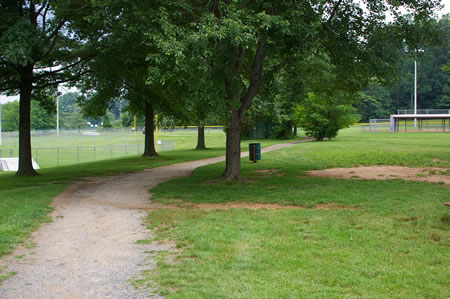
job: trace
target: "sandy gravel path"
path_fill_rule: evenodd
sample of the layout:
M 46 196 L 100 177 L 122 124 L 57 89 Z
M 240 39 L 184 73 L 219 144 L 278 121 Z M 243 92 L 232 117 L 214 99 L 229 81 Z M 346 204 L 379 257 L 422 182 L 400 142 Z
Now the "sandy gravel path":
M 31 249 L 20 248 L 12 255 L 0 261 L 5 269 L 4 274 L 13 271 L 18 273 L 0 286 L 0 298 L 148 298 L 152 290 L 137 290 L 128 282 L 137 276 L 142 270 L 150 268 L 153 262 L 144 251 L 151 250 L 164 250 L 165 245 L 149 244 L 137 244 L 138 240 L 151 239 L 151 233 L 143 224 L 147 210 L 162 208 L 161 204 L 151 203 L 149 189 L 166 180 L 177 177 L 189 175 L 195 168 L 224 160 L 224 157 L 213 158 L 171 165 L 138 172 L 103 178 L 94 178 L 71 185 L 67 190 L 53 200 L 54 211 L 52 215 L 53 222 L 44 225 L 32 235 L 32 239 L 36 247 Z M 276 145 L 262 150 L 264 152 L 294 145 L 290 143 Z M 17 259 L 21 254 L 23 258 Z M 151 296 L 158 298 L 157 294 Z

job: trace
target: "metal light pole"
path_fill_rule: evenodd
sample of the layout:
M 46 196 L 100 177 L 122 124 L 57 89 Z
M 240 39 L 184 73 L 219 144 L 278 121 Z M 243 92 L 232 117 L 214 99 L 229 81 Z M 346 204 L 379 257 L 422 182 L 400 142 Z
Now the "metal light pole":
M 57 115 L 56 124 L 56 135 L 59 136 L 59 97 L 57 97 L 56 100 L 56 117 Z
M 0 104 L 0 147 L 2 144 L 2 104 Z
M 414 115 L 417 115 L 417 53 L 419 52 L 421 53 L 425 51 L 422 49 L 415 49 L 415 53 L 414 68 Z M 414 127 L 416 127 L 417 119 L 416 117 L 414 120 Z
M 158 148 L 158 115 L 155 115 L 155 126 L 156 130 L 155 131 L 156 135 L 155 133 L 156 137 L 155 135 L 156 143 L 156 152 Z
M 414 69 L 414 115 L 417 115 L 417 53 L 415 54 Z M 417 119 L 416 117 L 414 120 L 414 127 L 416 127 Z

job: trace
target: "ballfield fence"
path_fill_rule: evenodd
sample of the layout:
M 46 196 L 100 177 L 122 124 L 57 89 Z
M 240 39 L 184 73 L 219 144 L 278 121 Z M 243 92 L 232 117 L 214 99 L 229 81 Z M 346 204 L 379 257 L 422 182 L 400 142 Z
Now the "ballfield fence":
M 420 120 L 414 121 L 414 119 L 409 119 L 407 120 L 401 120 L 398 125 L 398 132 L 427 132 L 431 133 L 434 132 L 438 133 L 439 132 L 450 133 L 450 121 L 444 122 L 443 120 L 429 119 Z M 362 133 L 369 132 L 373 133 L 380 132 L 391 132 L 391 124 L 389 119 L 371 119 L 369 124 L 364 124 L 360 126 L 360 132 Z
M 144 149 L 144 144 L 111 144 L 113 145 L 90 146 L 56 147 L 32 147 L 32 154 L 33 158 L 41 168 L 53 167 L 57 166 L 77 164 L 101 160 L 142 154 Z M 0 158 L 18 157 L 18 152 L 17 148 L 0 148 Z M 157 151 L 168 151 L 174 149 L 174 141 L 158 140 Z
M 450 109 L 417 109 L 417 114 L 450 114 Z M 397 114 L 401 115 L 406 114 L 415 114 L 413 109 L 399 109 Z
M 406 132 L 437 132 L 450 133 L 450 109 L 423 109 L 417 110 L 417 114 L 414 114 L 414 110 L 398 110 L 398 115 L 391 115 L 391 119 L 370 119 L 368 124 L 362 124 L 360 127 L 361 132 Z
M 450 121 L 445 119 L 416 119 L 418 120 L 410 119 L 401 119 L 397 121 L 397 128 L 395 128 L 395 132 L 426 132 L 431 133 L 433 132 L 438 133 L 442 132 L 443 133 L 450 133 Z
M 367 132 L 390 132 L 390 119 L 369 119 L 369 124 L 361 125 L 361 131 L 362 133 Z
M 163 127 L 159 128 L 159 132 L 164 133 L 195 133 L 199 130 L 197 126 L 178 126 L 176 127 L 171 127 L 167 128 Z M 205 133 L 217 132 L 225 130 L 223 126 L 205 126 L 204 131 L 205 129 Z
M 37 162 L 41 168 L 75 164 L 134 155 L 141 155 L 144 150 L 145 135 L 144 134 L 144 128 L 138 127 L 136 131 L 132 128 L 102 129 L 97 128 L 85 129 L 66 130 L 61 129 L 58 136 L 56 130 L 31 131 L 32 147 L 32 156 Z M 153 134 L 159 139 L 156 145 L 158 151 L 167 151 L 174 150 L 175 142 L 177 143 L 177 148 L 182 148 L 187 143 L 197 139 L 197 127 L 187 127 L 161 128 Z M 18 143 L 19 139 L 18 132 L 1 132 L 2 140 L 2 145 L 0 145 L 0 158 L 14 158 L 18 157 Z M 223 126 L 208 126 L 204 128 L 206 134 L 223 134 Z M 189 144 L 189 148 L 193 146 Z

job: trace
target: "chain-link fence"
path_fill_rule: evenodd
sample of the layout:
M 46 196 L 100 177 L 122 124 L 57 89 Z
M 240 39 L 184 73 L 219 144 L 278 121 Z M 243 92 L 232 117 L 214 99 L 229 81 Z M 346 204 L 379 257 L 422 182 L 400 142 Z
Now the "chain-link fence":
M 437 132 L 442 132 L 446 133 L 450 132 L 450 120 L 443 119 L 417 119 L 415 122 L 414 117 L 410 119 L 401 119 L 396 122 L 396 128 L 394 128 L 394 123 L 389 119 L 370 119 L 369 124 L 365 124 L 360 126 L 360 133 L 370 132 L 372 133 L 381 132 L 430 132 L 428 133 Z
M 367 132 L 390 132 L 390 119 L 369 119 L 369 124 L 361 125 L 361 131 L 362 133 Z
M 433 133 L 431 132 L 440 133 L 450 133 L 450 120 L 445 118 L 440 119 L 438 118 L 431 119 L 421 118 L 413 119 L 415 118 L 409 118 L 405 119 L 400 118 L 392 123 L 392 132 L 422 132 Z
M 113 145 L 90 146 L 58 147 L 32 147 L 32 154 L 33 158 L 38 164 L 42 168 L 83 163 L 101 160 L 121 157 L 133 155 L 140 155 L 144 150 L 144 144 L 111 144 Z M 0 158 L 18 157 L 18 148 L 0 148 Z M 157 151 L 168 151 L 174 149 L 174 141 L 159 140 L 157 146 Z
M 417 112 L 417 114 L 426 114 L 424 115 L 433 114 L 450 114 L 450 109 L 418 109 Z M 398 113 L 396 113 L 400 115 L 409 114 L 415 114 L 413 109 L 401 109 L 403 110 L 398 110 Z
M 159 128 L 159 132 L 164 133 L 195 133 L 199 130 L 197 126 L 188 126 L 184 127 L 182 126 L 178 126 L 176 127 L 161 127 Z M 205 133 L 208 133 L 221 131 L 225 130 L 223 126 L 205 126 L 204 131 L 205 129 Z
M 37 131 L 33 130 L 31 133 L 32 147 L 32 156 L 42 168 L 74 164 L 133 155 L 141 155 L 144 150 L 144 143 L 145 139 L 144 128 L 138 127 L 136 131 L 132 128 L 125 128 L 103 129 L 98 128 L 84 129 L 70 129 L 72 130 L 61 129 L 58 136 L 56 130 L 47 130 Z M 177 140 L 177 147 L 188 140 L 196 140 L 197 136 L 197 127 L 191 126 L 185 127 L 161 128 L 158 131 L 159 137 L 163 136 L 155 145 L 158 151 L 168 151 L 174 149 L 175 140 Z M 0 158 L 11 158 L 18 157 L 19 137 L 18 132 L 1 132 L 3 144 L 0 147 Z M 207 126 L 204 133 L 223 133 L 223 126 Z

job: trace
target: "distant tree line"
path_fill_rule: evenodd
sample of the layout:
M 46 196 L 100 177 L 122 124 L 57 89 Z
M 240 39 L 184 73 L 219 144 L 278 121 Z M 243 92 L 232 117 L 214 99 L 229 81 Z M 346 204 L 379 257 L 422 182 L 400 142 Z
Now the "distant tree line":
M 37 102 L 33 101 L 31 105 L 31 128 L 34 130 L 40 130 L 55 129 L 56 125 L 56 118 L 54 114 L 50 113 L 46 110 Z M 6 132 L 19 130 L 19 101 L 14 101 L 2 105 L 2 131 Z
M 449 14 L 439 20 L 439 29 L 444 38 L 443 44 L 437 45 L 423 45 L 415 58 L 415 52 L 404 48 L 401 53 L 401 56 L 397 64 L 398 72 L 394 81 L 389 85 L 372 82 L 359 93 L 360 101 L 355 105 L 358 109 L 362 121 L 367 121 L 372 118 L 389 118 L 390 114 L 397 113 L 397 109 L 413 109 L 414 91 L 414 60 L 417 58 L 418 69 L 417 74 L 418 79 L 417 96 L 418 100 L 417 109 L 450 109 L 450 99 L 449 70 L 445 67 L 449 62 L 449 47 L 448 49 L 450 28 L 449 21 Z
M 59 97 L 59 121 L 60 129 L 84 129 L 92 127 L 109 128 L 133 127 L 134 123 L 134 116 L 127 111 L 127 101 L 122 99 L 117 101 L 116 105 L 110 107 L 102 117 L 94 118 L 86 115 L 77 101 L 80 94 L 76 92 L 69 92 Z M 50 111 L 44 107 L 37 101 L 32 101 L 31 106 L 31 130 L 56 130 L 56 109 L 52 106 Z M 6 132 L 19 131 L 19 101 L 12 101 L 2 105 L 2 131 Z M 144 118 L 140 114 L 136 119 L 136 123 L 137 127 L 144 127 Z

